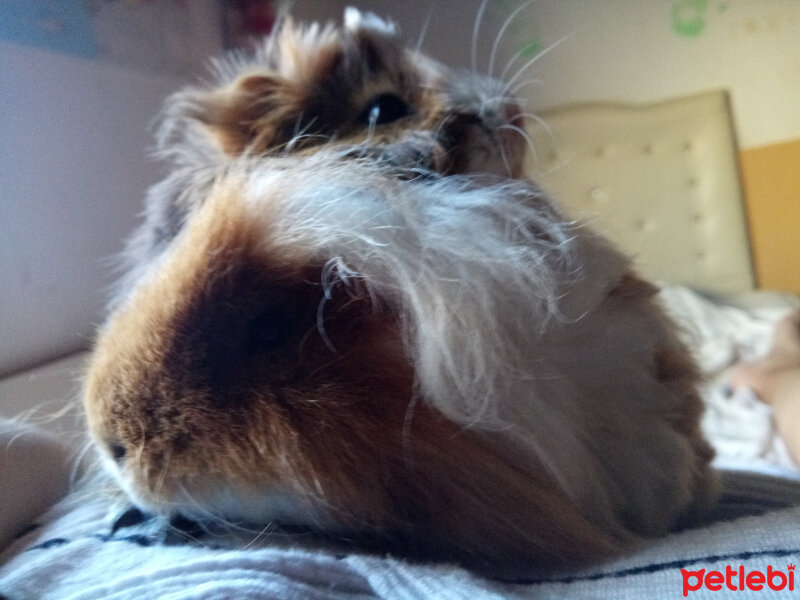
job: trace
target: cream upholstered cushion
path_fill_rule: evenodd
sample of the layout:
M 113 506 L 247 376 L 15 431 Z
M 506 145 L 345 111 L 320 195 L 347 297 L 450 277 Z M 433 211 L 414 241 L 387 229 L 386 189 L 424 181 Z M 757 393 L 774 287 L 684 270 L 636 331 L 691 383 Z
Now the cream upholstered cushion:
M 719 292 L 748 290 L 755 286 L 737 160 L 737 150 L 726 93 L 718 91 L 649 105 L 594 104 L 564 107 L 538 113 L 551 131 L 535 135 L 537 153 L 529 158 L 528 172 L 557 198 L 565 212 L 603 232 L 634 258 L 640 272 L 647 278 Z

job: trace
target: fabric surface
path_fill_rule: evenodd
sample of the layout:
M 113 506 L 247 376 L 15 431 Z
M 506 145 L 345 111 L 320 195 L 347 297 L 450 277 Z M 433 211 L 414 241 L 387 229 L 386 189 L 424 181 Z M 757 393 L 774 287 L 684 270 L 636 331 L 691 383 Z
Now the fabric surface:
M 597 567 L 565 575 L 516 583 L 492 582 L 450 565 L 417 565 L 393 558 L 303 548 L 301 542 L 271 544 L 269 538 L 223 547 L 218 541 L 209 546 L 198 542 L 162 544 L 158 528 L 147 522 L 112 532 L 112 506 L 97 499 L 78 508 L 59 507 L 41 520 L 47 523 L 27 533 L 6 551 L 0 567 L 0 594 L 11 599 L 129 599 L 152 598 L 187 599 L 248 598 L 380 598 L 393 599 L 432 598 L 477 600 L 507 598 L 678 598 L 686 588 L 687 595 L 696 598 L 720 597 L 705 582 L 706 573 L 732 571 L 729 584 L 739 586 L 740 566 L 746 573 L 772 573 L 775 587 L 781 583 L 779 572 L 786 576 L 785 589 L 800 587 L 787 567 L 800 561 L 800 507 L 784 508 L 780 506 L 800 503 L 800 482 L 733 472 L 726 477 L 724 505 L 734 513 L 766 507 L 774 509 L 761 516 L 747 516 L 680 533 L 642 545 L 639 551 Z M 763 597 L 763 590 L 749 589 L 742 583 L 736 597 Z
M 800 298 L 794 295 L 768 292 L 754 292 L 742 295 L 722 296 L 708 296 L 683 286 L 663 286 L 660 296 L 663 304 L 682 329 L 684 339 L 693 352 L 706 379 L 701 391 L 705 402 L 706 410 L 702 424 L 705 433 L 717 452 L 717 465 L 763 471 L 779 468 L 797 468 L 775 426 L 770 407 L 760 402 L 749 389 L 743 388 L 733 391 L 727 385 L 727 371 L 737 363 L 752 360 L 765 354 L 770 347 L 775 323 L 800 306 Z

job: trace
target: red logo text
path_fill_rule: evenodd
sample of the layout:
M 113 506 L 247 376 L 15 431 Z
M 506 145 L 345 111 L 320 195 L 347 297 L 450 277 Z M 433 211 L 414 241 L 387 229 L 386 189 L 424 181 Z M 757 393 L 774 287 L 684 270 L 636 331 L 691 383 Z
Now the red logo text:
M 732 591 L 742 591 L 746 590 L 757 591 L 767 589 L 775 591 L 780 591 L 784 590 L 793 591 L 795 587 L 795 564 L 789 564 L 785 571 L 768 566 L 766 572 L 758 570 L 747 570 L 742 564 L 736 568 L 729 565 L 723 571 L 701 569 L 693 571 L 681 569 L 683 585 L 683 596 L 687 597 L 690 592 L 697 591 L 703 588 L 713 591 L 718 591 L 725 589 Z

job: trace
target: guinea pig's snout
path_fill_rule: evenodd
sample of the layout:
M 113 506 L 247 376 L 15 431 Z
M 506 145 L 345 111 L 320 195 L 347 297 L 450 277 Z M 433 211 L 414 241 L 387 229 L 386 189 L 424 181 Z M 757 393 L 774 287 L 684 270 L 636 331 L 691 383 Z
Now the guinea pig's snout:
M 522 165 L 527 146 L 527 135 L 524 130 L 524 113 L 519 103 L 507 94 L 507 90 L 501 82 L 477 75 L 473 75 L 455 82 L 450 92 L 450 100 L 453 108 L 446 118 L 441 129 L 448 143 L 452 158 L 453 173 L 487 173 L 505 177 L 519 177 L 522 172 Z

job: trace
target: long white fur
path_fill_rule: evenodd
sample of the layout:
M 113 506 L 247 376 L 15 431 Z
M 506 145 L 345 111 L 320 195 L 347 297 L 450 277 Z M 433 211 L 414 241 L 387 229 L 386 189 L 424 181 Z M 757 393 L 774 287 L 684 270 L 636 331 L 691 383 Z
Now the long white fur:
M 570 288 L 580 283 L 585 265 L 576 253 L 575 234 L 546 203 L 536 201 L 538 192 L 526 183 L 512 180 L 481 188 L 467 179 L 453 177 L 407 182 L 383 175 L 369 165 L 313 158 L 287 171 L 262 166 L 250 175 L 249 203 L 257 207 L 261 198 L 273 198 L 276 187 L 282 190 L 277 216 L 273 205 L 269 211 L 269 230 L 277 233 L 278 239 L 269 239 L 270 246 L 284 246 L 293 253 L 297 247 L 314 248 L 310 261 L 336 261 L 345 266 L 338 270 L 358 273 L 376 296 L 395 303 L 406 320 L 407 331 L 425 395 L 440 399 L 440 411 L 460 422 L 490 424 L 497 418 L 495 398 L 509 380 L 524 377 L 530 368 L 525 350 L 556 319 L 573 320 L 581 316 L 584 306 L 565 314 Z M 584 297 L 583 302 L 589 307 L 600 299 Z

